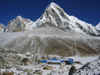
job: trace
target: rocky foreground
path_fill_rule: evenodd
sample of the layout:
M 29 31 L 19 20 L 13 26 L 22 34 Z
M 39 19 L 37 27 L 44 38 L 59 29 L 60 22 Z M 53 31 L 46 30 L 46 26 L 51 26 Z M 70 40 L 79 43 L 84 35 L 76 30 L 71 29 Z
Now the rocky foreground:
M 63 66 L 59 64 L 50 64 L 42 63 L 38 62 L 41 60 L 52 59 L 54 58 L 59 59 L 65 59 L 69 57 L 64 57 L 57 55 L 42 55 L 38 54 L 32 55 L 31 53 L 27 52 L 26 54 L 22 54 L 8 53 L 0 53 L 0 75 L 14 75 L 12 74 L 17 75 L 40 75 L 38 74 L 43 75 L 74 75 L 72 74 L 77 75 L 88 75 L 86 74 L 91 75 L 99 75 L 100 73 L 100 57 L 97 58 L 97 56 L 94 58 L 95 57 L 70 57 L 74 59 L 74 61 L 78 60 L 79 61 L 82 63 L 76 63 L 68 65 L 63 65 Z M 71 71 L 71 67 L 73 66 L 75 67 L 73 72 L 73 68 Z M 95 58 L 97 59 L 95 60 L 94 60 Z
M 72 75 L 100 75 L 100 55 L 96 60 L 86 63 L 85 65 L 75 72 L 76 73 Z

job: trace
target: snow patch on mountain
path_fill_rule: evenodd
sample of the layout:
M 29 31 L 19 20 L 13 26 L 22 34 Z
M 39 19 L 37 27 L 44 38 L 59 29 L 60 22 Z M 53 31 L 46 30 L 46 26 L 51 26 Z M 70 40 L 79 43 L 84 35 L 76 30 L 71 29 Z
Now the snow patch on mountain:
M 100 30 L 100 21 L 96 26 L 97 29 Z
M 0 32 L 1 34 L 4 30 L 5 26 L 4 25 L 0 23 Z

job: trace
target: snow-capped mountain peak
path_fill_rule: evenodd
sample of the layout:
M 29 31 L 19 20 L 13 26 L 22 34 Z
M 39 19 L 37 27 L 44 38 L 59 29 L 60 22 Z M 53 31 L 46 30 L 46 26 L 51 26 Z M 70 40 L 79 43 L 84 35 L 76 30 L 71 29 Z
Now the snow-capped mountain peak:
M 22 18 L 19 14 L 16 18 Z
M 21 16 L 17 16 L 16 19 L 18 19 L 22 20 L 22 17 Z
M 34 22 L 28 19 L 23 18 L 20 16 L 18 16 L 14 19 L 9 22 L 5 30 L 6 31 L 10 31 L 10 32 L 14 31 L 18 31 L 27 30 L 32 29 L 30 30 L 34 29 L 34 28 L 39 26 L 43 24 L 44 23 L 49 23 L 54 25 L 59 28 L 62 28 L 71 30 L 79 33 L 93 35 L 99 35 L 100 33 L 97 29 L 98 28 L 96 28 L 91 24 L 85 23 L 87 22 L 82 21 L 77 18 L 73 16 L 69 16 L 60 6 L 53 2 L 51 2 L 46 8 L 40 18 Z
M 77 18 L 73 16 L 69 16 L 60 6 L 53 2 L 51 2 L 46 8 L 43 13 L 41 17 L 37 20 L 36 21 L 33 25 L 32 25 L 28 28 L 32 29 L 38 26 L 44 24 L 42 23 L 47 23 L 47 22 L 52 24 L 60 28 L 64 28 L 75 31 L 76 32 L 82 33 L 85 34 L 94 35 L 98 35 L 97 29 L 91 24 L 85 23 L 87 22 L 82 21 Z
M 56 3 L 52 2 L 45 8 L 47 9 L 57 7 L 59 7 Z
M 96 26 L 97 29 L 100 30 L 100 21 Z
M 52 2 L 51 1 L 50 5 L 58 5 L 56 3 Z
M 27 30 L 29 26 L 33 24 L 34 22 L 29 19 L 22 18 L 21 16 L 17 16 L 17 17 L 9 22 L 5 30 L 5 32 L 13 32 L 20 31 Z
M 67 15 L 61 7 L 56 4 L 52 2 L 46 7 L 46 10 L 45 8 L 44 12 L 40 18 L 35 22 L 33 26 L 29 27 L 32 28 L 33 28 L 44 23 L 48 22 L 57 26 L 58 27 L 66 28 L 66 25 L 68 25 L 69 19 L 67 16 Z

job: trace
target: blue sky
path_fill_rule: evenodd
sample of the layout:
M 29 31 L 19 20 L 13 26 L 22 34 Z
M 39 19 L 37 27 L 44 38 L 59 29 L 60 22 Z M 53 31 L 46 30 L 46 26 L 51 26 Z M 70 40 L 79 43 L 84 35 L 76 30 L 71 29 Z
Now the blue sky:
M 46 7 L 47 6 L 52 2 L 54 2 L 64 9 L 67 14 L 72 15 L 86 22 L 94 25 L 94 26 L 98 24 L 100 21 L 100 0 L 0 0 L 0 23 L 4 24 L 6 26 L 10 20 L 12 20 L 18 16 L 19 15 L 25 18 L 31 19 L 32 21 L 36 21 L 42 14 L 44 10 Z

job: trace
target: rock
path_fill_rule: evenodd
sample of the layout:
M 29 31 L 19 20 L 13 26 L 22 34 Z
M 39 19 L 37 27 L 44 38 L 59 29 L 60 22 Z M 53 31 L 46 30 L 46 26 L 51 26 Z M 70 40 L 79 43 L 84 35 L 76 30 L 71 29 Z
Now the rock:
M 28 65 L 28 58 L 24 58 L 22 61 L 22 64 L 23 66 Z
M 33 73 L 38 74 L 42 74 L 44 72 L 40 70 L 35 70 L 35 72 Z
M 0 55 L 0 69 L 2 69 L 6 68 L 7 64 L 7 63 L 4 58 L 5 57 L 1 57 Z
M 46 66 L 42 69 L 49 70 L 53 69 L 53 67 L 51 66 Z
M 17 70 L 22 71 L 23 71 L 23 68 L 19 66 L 15 66 Z
M 31 74 L 28 70 L 27 75 L 34 75 L 32 72 Z
M 31 70 L 30 68 L 29 72 L 33 72 L 32 68 Z
M 73 75 L 74 74 L 76 70 L 75 66 L 72 66 L 69 71 L 69 75 Z
M 83 65 L 80 69 L 76 71 L 73 75 L 77 75 L 75 74 L 79 75 L 84 73 L 84 75 L 100 75 L 99 72 L 100 74 L 100 68 L 99 63 L 100 61 L 99 57 L 100 59 L 100 55 L 96 60 L 89 62 Z
M 28 72 L 29 68 L 28 70 L 27 68 L 22 71 L 27 72 Z

